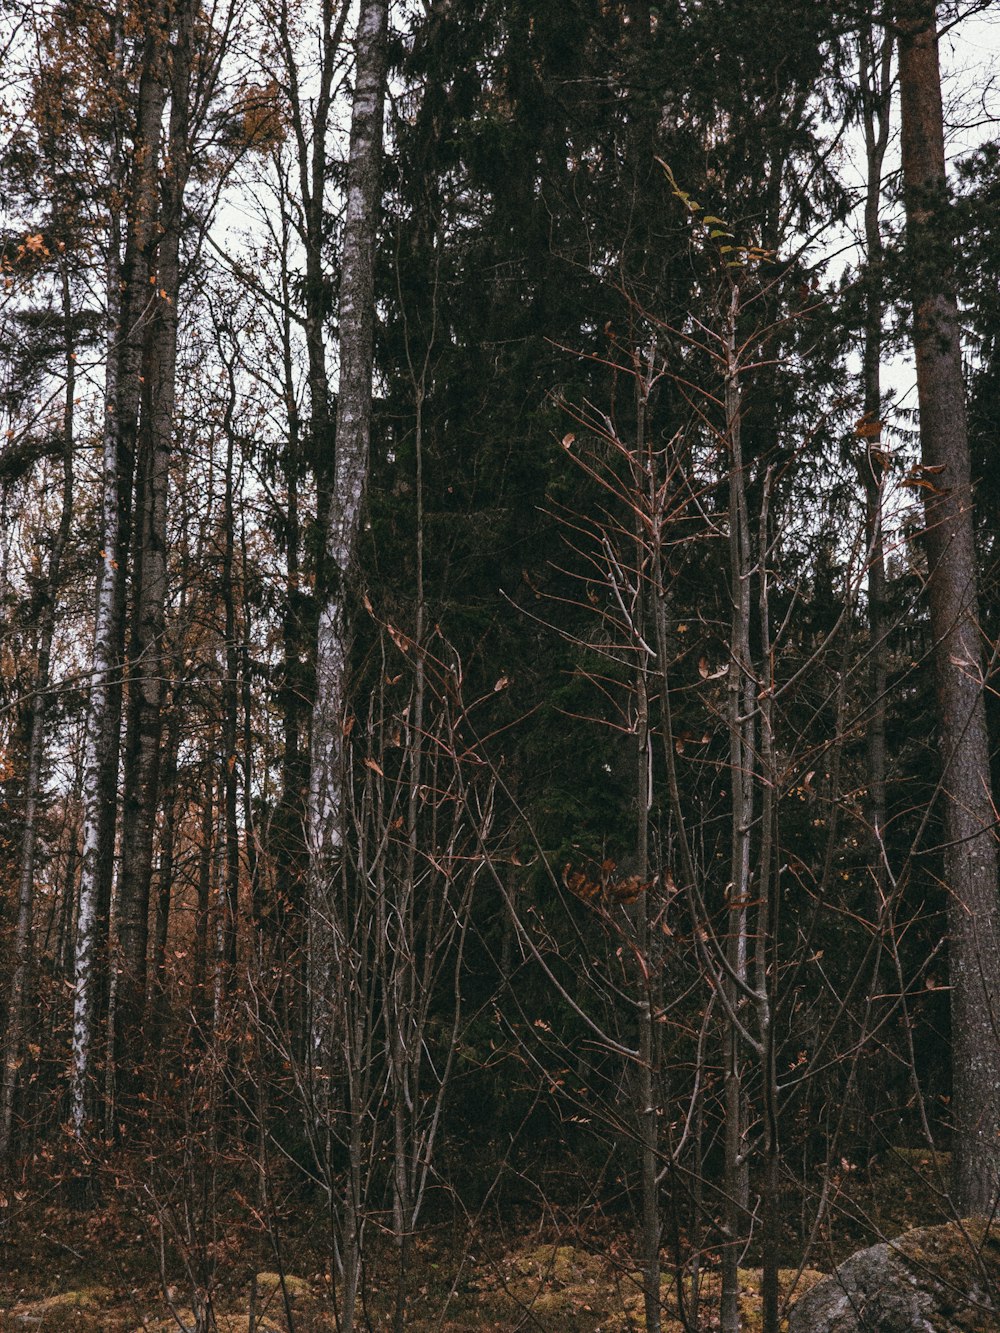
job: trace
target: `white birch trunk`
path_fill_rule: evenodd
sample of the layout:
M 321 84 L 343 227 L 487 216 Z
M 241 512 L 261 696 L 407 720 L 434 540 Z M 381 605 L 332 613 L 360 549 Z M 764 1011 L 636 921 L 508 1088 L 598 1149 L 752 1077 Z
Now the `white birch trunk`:
M 87 1117 L 87 1087 L 90 1074 L 93 1032 L 94 964 L 101 851 L 99 834 L 103 759 L 101 742 L 117 654 L 116 616 L 118 571 L 116 557 L 119 541 L 119 434 L 116 408 L 118 396 L 118 347 L 121 335 L 121 306 L 120 219 L 115 213 L 111 214 L 107 270 L 107 356 L 105 386 L 106 405 L 102 463 L 102 550 L 98 581 L 89 708 L 84 753 L 82 802 L 83 818 L 80 882 L 75 951 L 71 1083 L 71 1120 L 76 1134 L 82 1133 Z M 120 188 L 116 145 L 112 146 L 112 192 Z
M 353 1329 L 360 1274 L 363 1193 L 362 1162 L 364 1155 L 362 1122 L 367 1076 L 357 1052 L 367 1048 L 371 1037 L 336 1016 L 355 1014 L 366 982 L 351 965 L 356 956 L 364 968 L 364 950 L 356 952 L 350 942 L 356 926 L 338 890 L 343 878 L 346 692 L 349 657 L 349 630 L 346 599 L 354 563 L 369 459 L 374 321 L 374 259 L 380 189 L 387 54 L 388 0 L 361 0 L 356 39 L 356 61 L 339 304 L 340 376 L 336 423 L 336 449 L 326 525 L 317 635 L 316 696 L 313 714 L 307 835 L 309 851 L 309 997 L 310 1055 L 316 1079 L 318 1113 L 327 1120 L 333 1112 L 332 1091 L 335 1077 L 343 1090 L 345 1123 L 349 1125 L 349 1166 L 341 1200 L 343 1275 L 340 1326 L 347 1333 Z
M 117 764 L 108 765 L 109 749 L 118 745 L 114 694 L 120 654 L 123 572 L 120 565 L 132 479 L 121 476 L 126 450 L 122 432 L 134 430 L 134 406 L 137 402 L 139 366 L 136 350 L 147 294 L 145 251 L 153 221 L 155 184 L 164 90 L 149 78 L 147 57 L 139 93 L 139 122 L 125 270 L 121 258 L 122 229 L 119 199 L 124 187 L 124 133 L 120 114 L 115 114 L 109 156 L 108 196 L 109 204 L 106 316 L 105 416 L 102 456 L 102 514 L 100 564 L 98 573 L 91 678 L 82 785 L 83 826 L 75 953 L 70 1100 L 70 1118 L 75 1133 L 82 1134 L 88 1117 L 87 1089 L 91 1076 L 95 1000 L 98 981 L 96 970 L 102 879 L 115 824 L 104 816 L 109 774 L 117 775 Z M 119 8 L 113 17 L 116 74 L 123 67 L 123 18 Z
M 330 999 L 338 929 L 333 892 L 343 841 L 344 738 L 346 675 L 349 653 L 346 595 L 354 558 L 368 467 L 371 406 L 374 315 L 374 256 L 382 154 L 382 129 L 386 74 L 387 0 L 363 0 L 356 39 L 357 65 L 352 122 L 340 298 L 340 369 L 333 490 L 325 538 L 326 582 L 318 621 L 316 691 L 313 719 L 308 825 L 310 861 L 310 977 L 313 1056 L 326 1066 L 332 1054 L 331 1008 Z

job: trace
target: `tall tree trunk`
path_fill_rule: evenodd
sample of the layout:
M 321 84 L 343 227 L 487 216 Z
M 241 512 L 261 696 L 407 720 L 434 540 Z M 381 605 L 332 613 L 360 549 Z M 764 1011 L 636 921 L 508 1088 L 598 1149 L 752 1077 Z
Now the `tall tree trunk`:
M 759 751 L 761 806 L 756 919 L 753 970 L 757 1031 L 761 1044 L 761 1093 L 763 1128 L 763 1163 L 761 1197 L 762 1297 L 762 1333 L 779 1333 L 779 1261 L 781 1249 L 781 1203 L 780 1199 L 781 1125 L 776 1059 L 775 1011 L 778 968 L 771 965 L 778 933 L 780 908 L 776 852 L 778 845 L 776 792 L 780 789 L 774 743 L 774 657 L 771 639 L 769 584 L 769 517 L 773 472 L 768 468 L 764 484 L 758 531 L 758 601 L 760 628 L 759 658 L 763 681 L 756 705 L 759 722 Z
M 117 801 L 125 569 L 131 522 L 132 472 L 140 380 L 142 334 L 148 300 L 148 251 L 156 209 L 156 174 L 164 91 L 152 72 L 158 39 L 152 34 L 146 39 L 138 97 L 138 127 L 132 157 L 133 164 L 124 263 L 120 251 L 122 239 L 119 197 L 125 185 L 125 149 L 122 113 L 113 116 L 110 156 L 106 316 L 107 344 L 102 470 L 101 552 L 98 572 L 89 705 L 82 791 L 83 825 L 75 951 L 71 1075 L 71 1120 L 76 1133 L 81 1133 L 87 1121 L 98 992 L 108 980 L 100 975 L 99 958 L 108 926 Z M 119 76 L 124 66 L 124 22 L 120 7 L 112 18 L 114 74 Z
M 181 735 L 182 707 L 175 684 L 170 708 L 162 761 L 162 790 L 163 816 L 160 840 L 154 920 L 154 933 L 151 963 L 152 985 L 152 1007 L 149 1019 L 149 1045 L 154 1052 L 159 1050 L 163 1040 L 169 1003 L 168 974 L 166 960 L 175 860 L 176 823 L 178 800 L 178 759 Z
M 355 923 L 346 920 L 338 890 L 343 873 L 345 756 L 344 752 L 349 654 L 348 589 L 354 566 L 362 504 L 368 471 L 374 330 L 374 257 L 381 178 L 383 123 L 387 70 L 388 0 L 361 0 L 355 44 L 356 64 L 347 183 L 339 309 L 340 377 L 336 425 L 336 452 L 328 520 L 326 525 L 317 638 L 316 697 L 313 714 L 308 825 L 309 851 L 309 985 L 311 1060 L 321 1071 L 320 1114 L 329 1114 L 327 1090 L 339 1064 L 346 1063 L 350 1164 L 343 1202 L 344 1275 L 341 1321 L 345 1333 L 353 1329 L 360 1268 L 362 1137 L 361 1070 L 351 1069 L 360 1034 L 344 1031 L 339 1062 L 336 1014 L 342 1007 L 337 990 L 354 991 L 364 980 L 351 972 L 352 949 L 345 947 Z
M 633 972 L 638 993 L 639 1057 L 636 1067 L 636 1112 L 642 1206 L 641 1244 L 645 1322 L 648 1333 L 659 1333 L 662 1325 L 661 1294 L 660 1123 L 662 1104 L 659 1070 L 659 1032 L 656 1014 L 660 989 L 660 958 L 650 930 L 648 894 L 641 890 L 635 910 L 636 965 Z M 652 801 L 652 766 L 650 720 L 650 662 L 645 646 L 648 629 L 645 572 L 645 532 L 641 508 L 648 479 L 655 474 L 655 454 L 648 437 L 649 397 L 656 370 L 655 342 L 647 354 L 637 351 L 635 389 L 636 433 L 631 482 L 636 499 L 634 517 L 635 591 L 632 651 L 637 655 L 634 679 L 636 752 L 635 757 L 635 861 L 633 872 L 644 886 L 650 879 L 649 824 Z M 648 12 L 643 5 L 643 16 L 648 26 Z
M 195 1015 L 196 1025 L 203 1033 L 207 1032 L 211 1009 L 208 992 L 209 925 L 212 878 L 214 813 L 214 766 L 210 756 L 206 755 L 203 764 L 204 772 L 199 851 L 198 857 L 197 898 L 194 938 L 194 952 L 192 986 L 192 1009 Z
M 287 3 L 283 3 L 278 29 L 289 85 L 289 105 L 296 150 L 301 215 L 298 230 L 305 254 L 304 325 L 310 402 L 309 441 L 317 471 L 319 519 L 321 523 L 328 500 L 330 471 L 334 453 L 325 326 L 329 312 L 330 273 L 324 259 L 326 228 L 327 147 L 333 101 L 333 85 L 348 6 L 332 0 L 321 0 L 319 81 L 315 101 L 308 100 L 299 87 L 298 60 L 291 38 Z M 295 642 L 286 646 L 298 661 L 302 628 L 297 618 L 298 570 L 298 487 L 301 465 L 300 421 L 295 395 L 290 332 L 287 316 L 283 328 L 283 372 L 289 432 L 286 465 L 289 489 L 286 537 L 286 552 L 289 601 L 285 631 Z M 285 726 L 294 728 L 291 737 L 285 736 L 291 751 L 285 755 L 283 799 L 298 827 L 302 827 L 303 806 L 296 763 L 300 721 L 297 710 Z M 290 292 L 285 284 L 285 310 L 290 309 Z
M 162 172 L 159 243 L 157 247 L 153 307 L 144 348 L 141 447 L 143 483 L 136 537 L 129 684 L 129 708 L 125 755 L 121 872 L 118 905 L 118 938 L 121 971 L 118 988 L 115 1050 L 126 1093 L 136 1086 L 144 1056 L 144 1020 L 147 995 L 149 913 L 155 826 L 159 802 L 162 716 L 167 660 L 164 643 L 167 578 L 167 496 L 174 416 L 179 285 L 179 251 L 184 192 L 189 168 L 189 102 L 194 12 L 190 2 L 178 7 L 176 38 L 170 49 L 169 69 L 157 67 L 157 74 L 170 88 L 170 119 L 166 161 Z M 159 57 L 167 60 L 165 31 Z
M 65 346 L 65 393 L 63 413 L 63 480 L 61 518 L 53 542 L 41 598 L 42 610 L 34 691 L 31 708 L 17 915 L 13 965 L 8 990 L 7 1022 L 0 1073 L 0 1166 L 6 1162 L 10 1154 L 15 1089 L 22 1056 L 24 1005 L 30 966 L 38 808 L 41 794 L 45 720 L 60 573 L 72 517 L 73 481 L 74 407 L 76 388 L 76 359 L 69 278 L 64 262 L 62 266 L 62 309 Z
M 316 615 L 323 598 L 325 560 L 322 543 L 315 555 L 315 603 L 304 595 L 300 565 L 300 486 L 304 471 L 305 442 L 315 470 L 317 529 L 325 543 L 335 451 L 335 436 L 327 362 L 326 322 L 330 314 L 331 266 L 323 259 L 328 243 L 327 217 L 328 147 L 335 82 L 350 5 L 344 0 L 319 0 L 319 66 L 315 97 L 307 97 L 299 83 L 299 61 L 289 21 L 289 0 L 282 0 L 274 30 L 281 47 L 289 93 L 289 110 L 295 146 L 300 208 L 292 215 L 305 258 L 304 321 L 310 408 L 307 440 L 303 436 L 295 394 L 291 333 L 286 313 L 283 329 L 283 373 L 288 425 L 288 446 L 285 465 L 288 502 L 285 516 L 286 594 L 283 629 L 284 664 L 282 697 L 284 736 L 276 845 L 277 873 L 282 896 L 278 940 L 285 959 L 283 984 L 294 1048 L 300 1050 L 309 1023 L 305 1021 L 308 961 L 302 927 L 308 918 L 309 849 L 306 831 L 310 757 L 307 748 L 309 705 L 315 686 Z M 287 274 L 283 279 L 285 312 L 292 308 Z M 283 218 L 284 240 L 288 240 L 288 220 Z
M 225 622 L 224 662 L 225 674 L 222 690 L 222 761 L 221 786 L 223 791 L 224 839 L 224 884 L 220 892 L 222 916 L 220 970 L 223 993 L 228 993 L 237 962 L 240 864 L 238 816 L 237 734 L 238 726 L 238 655 L 236 637 L 236 596 L 234 586 L 235 523 L 234 500 L 234 433 L 231 414 L 235 401 L 235 384 L 231 382 L 231 396 L 227 405 L 226 435 L 227 443 L 225 478 L 222 588 Z
M 953 1078 L 953 1188 L 957 1207 L 964 1213 L 988 1213 L 996 1205 L 1000 1173 L 1000 912 L 984 684 L 969 455 L 959 322 L 947 247 L 950 212 L 946 176 L 935 4 L 930 0 L 901 0 L 898 13 L 903 175 L 913 308 L 922 459 L 930 485 L 924 492 L 931 628 L 934 643 L 944 808 L 944 885 L 948 896 Z
M 729 521 L 731 624 L 728 697 L 731 791 L 731 858 L 728 894 L 727 976 L 724 981 L 727 1018 L 724 1035 L 725 1157 L 725 1240 L 722 1257 L 722 1284 L 720 1326 L 724 1333 L 738 1333 L 740 1323 L 738 1261 L 749 1211 L 749 1180 L 746 1156 L 742 1042 L 734 1016 L 743 1007 L 747 975 L 747 916 L 750 897 L 750 845 L 753 813 L 755 684 L 750 651 L 750 585 L 752 560 L 741 436 L 742 402 L 737 351 L 737 326 L 740 310 L 740 287 L 734 281 L 726 323 L 727 360 L 725 390 L 726 438 L 729 451 Z
M 866 452 L 859 462 L 865 493 L 868 560 L 868 600 L 871 708 L 867 724 L 867 815 L 871 831 L 869 849 L 870 865 L 880 890 L 885 884 L 885 868 L 882 850 L 886 817 L 886 737 L 885 708 L 887 680 L 886 578 L 882 508 L 883 481 L 887 468 L 882 445 L 881 369 L 884 307 L 883 245 L 879 217 L 884 159 L 889 137 L 893 34 L 886 32 L 876 50 L 871 24 L 861 34 L 859 72 L 866 151 L 865 248 L 865 311 L 863 361 L 863 413 L 861 435 Z
M 367 478 L 372 394 L 372 365 L 374 326 L 374 254 L 381 175 L 383 115 L 386 79 L 387 0 L 362 0 L 356 41 L 357 59 L 348 174 L 339 313 L 341 367 L 337 414 L 334 480 L 325 543 L 327 565 L 324 594 L 318 623 L 316 697 L 313 720 L 308 834 L 310 843 L 310 918 L 312 1035 L 315 1051 L 325 1065 L 331 1056 L 330 996 L 336 927 L 330 895 L 338 876 L 344 834 L 342 796 L 347 673 L 349 652 L 347 594 L 355 557 L 362 502 Z
M 253 709 L 250 658 L 250 646 L 253 629 L 248 602 L 244 594 L 243 611 L 243 632 L 240 648 L 240 701 L 242 713 L 243 779 L 242 789 L 243 801 L 242 818 L 249 886 L 251 927 L 259 967 L 263 960 L 262 942 L 259 938 L 262 913 L 262 893 L 256 829 L 253 806 L 254 781 L 253 758 Z M 248 581 L 247 541 L 244 514 L 241 514 L 241 565 L 242 585 L 245 593 Z

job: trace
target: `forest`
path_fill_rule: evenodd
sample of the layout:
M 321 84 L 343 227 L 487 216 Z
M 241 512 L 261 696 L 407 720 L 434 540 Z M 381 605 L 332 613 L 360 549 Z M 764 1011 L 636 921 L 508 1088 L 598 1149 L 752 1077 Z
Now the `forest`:
M 1000 1329 L 1000 466 L 1000 11 L 980 0 L 0 0 L 0 1327 L 256 1333 L 533 1329 L 587 1333 L 845 1333 Z

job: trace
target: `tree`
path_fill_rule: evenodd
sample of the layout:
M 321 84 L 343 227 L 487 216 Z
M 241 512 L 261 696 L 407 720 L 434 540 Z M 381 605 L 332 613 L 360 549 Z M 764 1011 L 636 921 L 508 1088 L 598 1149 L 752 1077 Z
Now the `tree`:
M 985 677 L 980 628 L 970 464 L 960 330 L 951 253 L 951 212 L 946 175 L 936 5 L 925 0 L 911 0 L 898 6 L 902 154 L 919 404 L 930 611 L 937 681 L 938 727 L 943 759 L 941 794 L 944 805 L 944 881 L 948 899 L 952 1024 L 954 1193 L 962 1213 L 989 1213 L 995 1205 L 1000 1181 L 1000 897 L 984 695 Z
M 349 599 L 369 463 L 375 304 L 374 264 L 381 186 L 384 106 L 387 76 L 388 0 L 362 0 L 355 39 L 355 71 L 339 301 L 340 376 L 330 502 L 325 528 L 317 636 L 316 691 L 312 725 L 308 827 L 309 855 L 309 1059 L 317 1069 L 319 1114 L 330 1117 L 339 1090 L 345 1091 L 351 1159 L 343 1199 L 343 1327 L 352 1329 L 360 1274 L 359 1172 L 364 1151 L 362 1116 L 368 1098 L 365 1060 L 357 1047 L 374 1016 L 355 1007 L 367 1000 L 367 989 L 352 966 L 351 934 L 355 926 L 348 895 L 346 910 L 338 889 L 350 872 L 344 857 L 347 768 L 344 743 L 348 734 L 348 685 L 350 665 Z M 351 1005 L 353 1022 L 339 1022 L 342 1004 Z
M 13 964 L 10 977 L 0 1080 L 0 1165 L 7 1163 L 11 1151 L 15 1092 L 18 1073 L 23 1058 L 24 1012 L 29 993 L 37 852 L 43 788 L 46 713 L 51 677 L 52 650 L 57 618 L 57 602 L 64 559 L 70 536 L 73 513 L 76 372 L 75 368 L 77 339 L 68 262 L 64 255 L 55 259 L 60 278 L 65 368 L 65 386 L 61 428 L 63 454 L 60 518 L 51 542 L 47 565 L 36 594 L 39 607 L 37 662 L 30 707 L 25 784 L 25 806 L 22 821 L 21 858 Z
M 96 964 L 108 930 L 116 816 L 126 567 L 130 543 L 135 441 L 138 420 L 142 331 L 148 302 L 149 247 L 156 213 L 156 180 L 164 90 L 155 73 L 159 37 L 155 31 L 146 35 L 136 102 L 133 150 L 129 158 L 123 85 L 127 87 L 124 16 L 117 10 L 111 17 L 106 41 L 110 74 L 111 134 L 107 187 L 106 292 L 107 327 L 102 475 L 102 518 L 83 789 L 84 819 L 74 971 L 71 1118 L 78 1135 L 88 1120 L 98 991 L 107 983 Z M 129 200 L 124 234 L 120 212 L 122 194 Z

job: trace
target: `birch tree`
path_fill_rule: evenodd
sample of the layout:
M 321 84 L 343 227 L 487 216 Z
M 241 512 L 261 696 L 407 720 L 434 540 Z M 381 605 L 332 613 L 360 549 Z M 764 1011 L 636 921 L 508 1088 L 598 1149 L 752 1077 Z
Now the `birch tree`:
M 163 85 L 155 76 L 159 41 L 154 27 L 145 38 L 137 99 L 136 125 L 131 154 L 126 143 L 125 22 L 120 6 L 110 18 L 108 44 L 114 98 L 108 154 L 107 196 L 105 409 L 102 451 L 101 542 L 97 582 L 88 719 L 84 759 L 82 844 L 74 971 L 71 1083 L 71 1118 L 76 1133 L 82 1132 L 88 1116 L 87 1091 L 92 1069 L 96 993 L 99 983 L 96 954 L 106 932 L 116 802 L 124 597 L 124 565 L 129 543 L 135 432 L 137 423 L 142 330 L 148 299 L 148 249 L 155 212 L 156 173 L 164 99 Z M 128 207 L 123 220 L 122 199 L 128 190 Z
M 343 873 L 345 752 L 349 634 L 347 595 L 355 558 L 369 459 L 374 323 L 374 257 L 380 187 L 387 62 L 388 0 L 362 0 L 356 36 L 356 65 L 347 182 L 339 308 L 340 368 L 332 490 L 324 540 L 325 555 L 317 635 L 316 698 L 313 717 L 308 825 L 309 852 L 310 1052 L 320 1078 L 319 1110 L 330 1114 L 329 1081 L 337 1068 L 346 1064 L 349 1100 L 360 1071 L 351 1068 L 358 1044 L 357 1031 L 337 1030 L 338 997 L 350 993 L 359 979 L 351 973 L 348 939 L 353 922 L 346 920 L 338 884 Z M 352 1329 L 359 1276 L 358 1231 L 358 1106 L 349 1106 L 351 1159 L 345 1191 L 342 1320 L 344 1329 Z
M 155 282 L 143 351 L 142 404 L 133 580 L 128 721 L 125 750 L 121 877 L 119 882 L 118 943 L 122 971 L 116 1008 L 115 1063 L 123 1062 L 126 1082 L 131 1083 L 142 1056 L 142 1022 L 146 996 L 149 905 L 153 857 L 153 838 L 160 791 L 161 718 L 166 664 L 164 641 L 167 580 L 167 491 L 174 419 L 181 232 L 184 194 L 191 163 L 190 126 L 190 90 L 193 56 L 194 6 L 187 2 L 176 11 L 177 32 L 169 54 L 162 48 L 158 76 L 170 90 L 169 129 L 165 146 L 166 160 L 159 187 Z M 158 38 L 165 48 L 167 32 Z
M 356 40 L 357 64 L 352 119 L 339 310 L 340 340 L 340 380 L 337 407 L 333 489 L 325 536 L 326 578 L 318 624 L 316 696 L 313 719 L 309 816 L 311 898 L 312 1010 L 314 1054 L 323 1062 L 329 1057 L 332 1034 L 326 1016 L 336 946 L 336 922 L 330 919 L 327 896 L 338 869 L 343 839 L 342 796 L 344 737 L 349 638 L 347 592 L 355 556 L 368 464 L 372 390 L 372 358 L 374 327 L 374 255 L 382 155 L 382 128 L 386 78 L 387 0 L 366 0 L 361 7 Z

